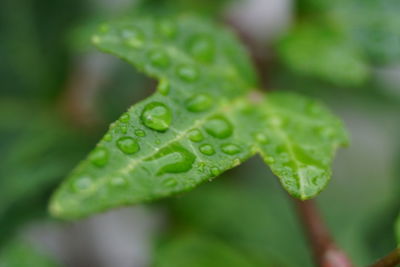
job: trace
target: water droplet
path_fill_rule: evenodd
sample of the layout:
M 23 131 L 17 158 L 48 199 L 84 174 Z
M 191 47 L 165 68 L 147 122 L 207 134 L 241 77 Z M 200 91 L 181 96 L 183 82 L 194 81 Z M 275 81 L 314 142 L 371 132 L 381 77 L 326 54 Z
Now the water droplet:
M 203 140 L 204 138 L 204 137 L 200 130 L 196 129 L 192 129 L 194 130 L 189 131 L 188 136 L 191 141 L 195 142 L 199 142 Z
M 103 139 L 108 142 L 111 141 L 112 141 L 112 135 L 108 133 L 104 136 L 104 138 Z
M 169 82 L 165 79 L 162 79 L 159 84 L 157 88 L 158 91 L 163 95 L 168 95 L 168 94 L 170 90 L 170 86 Z
M 141 116 L 141 119 L 145 126 L 146 126 L 151 129 L 159 131 L 164 131 L 168 129 L 171 123 L 172 119 L 172 114 L 170 110 L 165 104 L 158 102 L 153 102 L 148 104 L 147 104 L 144 109 Z
M 232 167 L 234 167 L 239 166 L 241 162 L 239 158 L 235 158 L 232 163 Z
M 206 63 L 212 62 L 215 56 L 215 44 L 213 40 L 209 35 L 200 34 L 195 36 L 190 39 L 187 46 L 188 46 L 189 53 L 196 59 L 203 62 L 208 62 Z
M 87 176 L 85 176 L 78 178 L 73 184 L 73 189 L 76 191 L 80 191 L 85 190 L 91 187 L 92 183 L 92 179 L 91 178 Z
M 138 142 L 134 139 L 132 137 L 126 136 L 127 137 L 122 137 L 117 140 L 117 145 L 120 150 L 126 154 L 133 154 L 140 150 L 140 148 Z
M 264 144 L 268 143 L 268 139 L 266 135 L 262 133 L 257 133 L 256 136 L 255 135 L 257 141 L 263 144 Z
M 162 68 L 166 68 L 170 64 L 170 60 L 166 52 L 165 52 L 161 50 L 153 50 L 149 52 L 148 56 L 152 65 L 158 67 Z
M 181 65 L 177 67 L 177 75 L 184 81 L 189 82 L 193 82 L 197 80 L 199 75 L 198 70 L 193 66 L 185 64 L 186 65 Z
M 124 43 L 132 47 L 137 48 L 142 47 L 144 43 L 144 35 L 142 31 L 132 26 L 129 29 L 125 28 L 119 31 L 119 34 L 122 39 L 123 39 Z
M 201 153 L 207 155 L 211 155 L 215 154 L 215 150 L 214 149 L 211 145 L 207 144 L 202 144 L 204 145 L 201 145 L 199 149 Z
M 168 38 L 172 38 L 175 37 L 177 32 L 177 28 L 175 24 L 171 21 L 167 20 L 162 20 L 164 21 L 160 21 L 157 25 L 158 32 L 163 36 Z
M 218 176 L 220 173 L 220 169 L 217 167 L 212 167 L 211 170 L 211 174 L 214 176 Z
M 127 185 L 128 183 L 126 179 L 122 177 L 113 177 L 110 181 L 110 185 L 116 187 L 123 187 Z
M 105 165 L 107 163 L 108 159 L 108 151 L 104 148 L 99 147 L 92 151 L 89 156 L 89 161 L 90 159 L 91 163 L 99 167 L 101 167 Z
M 152 161 L 156 166 L 162 166 L 158 169 L 157 174 L 160 175 L 167 173 L 179 173 L 189 171 L 192 167 L 195 160 L 195 156 L 185 148 L 178 144 L 174 144 L 170 146 L 162 149 L 158 153 L 150 158 L 145 161 Z
M 275 160 L 274 158 L 270 156 L 266 156 L 265 159 L 265 160 L 268 164 L 272 164 L 276 161 Z
M 146 134 L 144 130 L 138 129 L 136 130 L 135 131 L 135 135 L 139 137 L 143 137 L 147 135 Z
M 194 112 L 199 112 L 204 111 L 208 109 L 212 106 L 213 102 L 212 98 L 208 94 L 200 93 L 202 94 L 197 94 L 193 96 L 186 101 L 186 106 L 189 111 Z
M 241 148 L 235 144 L 224 144 L 221 149 L 225 154 L 232 155 L 237 154 L 241 152 Z
M 162 182 L 164 186 L 172 188 L 176 187 L 178 185 L 178 181 L 174 178 L 168 178 L 164 180 L 162 181 L 164 182 Z
M 124 113 L 120 118 L 119 120 L 122 122 L 127 123 L 125 122 L 129 122 L 130 116 L 128 113 Z
M 119 128 L 121 133 L 126 134 L 128 130 L 127 126 L 125 125 L 121 125 Z
M 214 137 L 222 139 L 226 138 L 232 135 L 233 130 L 233 126 L 232 125 L 227 119 L 222 116 L 217 116 L 213 118 L 206 122 L 204 126 L 207 133 Z

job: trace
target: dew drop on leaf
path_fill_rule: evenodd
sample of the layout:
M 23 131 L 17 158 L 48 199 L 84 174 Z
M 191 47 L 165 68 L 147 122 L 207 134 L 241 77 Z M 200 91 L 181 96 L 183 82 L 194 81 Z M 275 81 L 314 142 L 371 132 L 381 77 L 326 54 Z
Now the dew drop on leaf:
M 127 123 L 125 122 L 129 122 L 130 116 L 128 113 L 124 113 L 120 118 L 119 120 L 122 122 Z
M 128 154 L 133 154 L 137 152 L 140 148 L 138 142 L 134 139 L 132 137 L 126 136 L 127 137 L 122 137 L 117 140 L 117 145 L 118 147 L 123 153 Z
M 204 138 L 204 137 L 200 130 L 196 129 L 192 129 L 194 130 L 189 131 L 188 135 L 189 139 L 193 142 L 200 142 L 205 139 Z
M 84 176 L 79 178 L 73 183 L 73 188 L 76 192 L 88 189 L 92 184 L 92 179 L 88 176 Z
M 128 127 L 125 125 L 121 125 L 119 128 L 121 132 L 121 133 L 126 134 L 128 130 Z
M 213 147 L 211 146 L 213 145 L 208 144 L 205 144 L 201 145 L 199 149 L 202 154 L 207 155 L 211 155 L 215 154 L 215 151 Z
M 222 116 L 217 116 L 213 118 L 206 122 L 204 126 L 207 133 L 214 137 L 222 139 L 226 138 L 232 135 L 233 130 L 233 126 L 232 125 L 227 119 Z
M 111 178 L 110 183 L 111 186 L 116 187 L 123 187 L 127 185 L 128 184 L 126 179 L 122 177 L 117 177 L 119 176 Z
M 165 52 L 161 50 L 153 50 L 149 52 L 148 56 L 152 65 L 157 67 L 164 68 L 168 67 L 170 64 L 170 60 L 166 52 Z
M 189 171 L 192 167 L 195 157 L 193 154 L 179 144 L 175 144 L 168 147 L 160 150 L 157 154 L 146 160 L 153 162 L 158 166 L 162 166 L 158 169 L 157 174 L 160 175 L 167 173 L 179 173 Z
M 139 137 L 143 137 L 147 135 L 146 134 L 144 130 L 138 129 L 136 130 L 135 131 L 135 135 Z
M 224 153 L 230 155 L 234 155 L 240 153 L 241 151 L 240 147 L 235 144 L 224 144 L 221 149 Z
M 112 141 L 112 135 L 108 133 L 108 134 L 105 135 L 103 139 L 108 142 L 111 141 Z
M 263 144 L 264 144 L 268 143 L 268 139 L 266 135 L 262 133 L 257 133 L 255 137 L 257 141 Z
M 101 167 L 105 165 L 108 161 L 108 151 L 104 148 L 98 147 L 90 153 L 89 158 L 90 162 L 95 165 L 99 167 Z
M 163 95 L 165 96 L 168 95 L 168 94 L 170 90 L 170 86 L 169 82 L 165 79 L 162 79 L 159 84 L 157 88 L 158 92 L 159 92 Z
M 217 167 L 212 167 L 211 170 L 211 174 L 214 176 L 218 176 L 220 173 L 221 172 L 219 168 Z
M 142 31 L 132 26 L 129 28 L 125 28 L 121 30 L 120 31 L 119 33 L 121 38 L 123 39 L 125 44 L 129 45 L 131 47 L 138 48 L 142 46 L 143 46 L 144 40 L 144 35 Z
M 186 102 L 186 106 L 189 111 L 194 112 L 199 112 L 204 111 L 208 109 L 212 106 L 213 102 L 212 97 L 207 94 L 202 93 L 200 94 L 196 94 L 188 99 Z
M 173 188 L 177 186 L 178 185 L 178 181 L 174 178 L 166 178 L 168 179 L 163 180 L 162 184 L 167 187 Z
M 212 38 L 208 35 L 203 34 L 199 34 L 192 37 L 188 42 L 188 49 L 190 54 L 196 59 L 200 61 L 209 63 L 213 61 L 215 56 L 215 44 Z
M 172 119 L 172 115 L 171 111 L 165 104 L 158 102 L 153 102 L 146 105 L 141 115 L 141 119 L 144 125 L 149 128 L 155 130 L 160 131 L 164 131 L 168 129 L 171 123 Z
M 180 79 L 187 82 L 193 82 L 197 80 L 199 75 L 198 70 L 194 67 L 190 65 L 185 64 L 183 65 L 179 65 L 177 68 L 177 74 Z

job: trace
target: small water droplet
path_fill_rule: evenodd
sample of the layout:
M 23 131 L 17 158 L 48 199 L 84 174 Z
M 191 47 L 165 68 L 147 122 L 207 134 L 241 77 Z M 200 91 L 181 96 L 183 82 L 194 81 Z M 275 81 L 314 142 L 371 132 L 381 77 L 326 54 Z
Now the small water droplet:
M 207 133 L 214 137 L 222 139 L 226 138 L 232 135 L 233 130 L 233 126 L 232 125 L 225 117 L 221 116 L 216 116 L 205 123 L 204 127 Z
M 128 127 L 125 125 L 121 125 L 119 128 L 121 133 L 126 134 L 128 130 Z
M 255 135 L 257 141 L 263 144 L 267 144 L 268 143 L 268 139 L 266 135 L 262 133 L 257 133 L 256 136 Z
M 193 163 L 195 160 L 195 156 L 190 152 L 182 146 L 178 144 L 174 144 L 170 146 L 162 149 L 158 153 L 150 158 L 145 161 L 152 161 L 157 166 L 162 166 L 158 169 L 157 174 L 160 175 L 167 173 L 179 173 L 189 171 L 192 167 Z
M 130 116 L 128 113 L 124 113 L 120 118 L 119 120 L 122 122 L 127 123 L 125 122 L 129 122 Z
M 170 90 L 170 85 L 168 81 L 169 80 L 163 79 L 162 79 L 159 84 L 157 88 L 157 89 L 161 94 L 165 96 L 166 94 L 167 96 Z
M 214 176 L 218 176 L 220 173 L 220 169 L 217 167 L 212 167 L 211 170 L 211 174 Z
M 177 32 L 177 28 L 175 24 L 171 21 L 167 20 L 161 20 L 157 25 L 157 29 L 159 33 L 163 36 L 168 38 L 172 38 L 176 36 Z
M 73 183 L 73 187 L 74 191 L 80 191 L 85 190 L 91 187 L 92 183 L 93 183 L 91 178 L 88 176 L 84 176 L 79 178 Z
M 176 187 L 178 185 L 178 181 L 174 178 L 170 178 L 172 177 L 168 178 L 164 180 L 162 181 L 164 182 L 162 182 L 164 186 L 172 188 Z
M 145 131 L 141 129 L 137 129 L 136 131 L 135 129 L 135 135 L 139 137 L 143 137 L 146 136 L 146 135 Z
M 91 163 L 99 167 L 101 167 L 105 165 L 108 161 L 108 152 L 105 148 L 97 147 L 96 149 L 91 152 L 89 156 L 89 161 L 90 159 Z
M 199 75 L 198 71 L 195 67 L 190 65 L 185 64 L 183 65 L 179 65 L 177 68 L 177 74 L 180 79 L 187 82 L 193 82 L 197 80 Z
M 161 50 L 153 50 L 148 53 L 148 56 L 152 65 L 157 67 L 164 68 L 168 67 L 170 63 L 170 60 L 166 52 Z
M 215 150 L 214 149 L 211 145 L 207 144 L 204 144 L 200 146 L 199 149 L 201 153 L 207 155 L 211 155 L 215 154 Z
M 110 181 L 110 185 L 116 187 L 125 187 L 128 183 L 126 179 L 122 177 L 113 177 Z
M 159 131 L 164 131 L 168 129 L 171 123 L 172 119 L 172 114 L 170 110 L 165 104 L 158 102 L 153 102 L 146 105 L 141 115 L 141 119 L 144 125 L 151 129 Z
M 117 145 L 118 147 L 123 153 L 128 154 L 133 154 L 140 150 L 140 148 L 138 142 L 134 139 L 132 137 L 126 136 L 127 137 L 122 137 L 117 140 Z
M 206 63 L 212 62 L 215 56 L 215 44 L 212 38 L 208 35 L 203 34 L 199 34 L 199 35 L 194 36 L 188 41 L 188 45 L 187 46 L 190 54 L 196 59 L 203 62 L 208 62 Z
M 191 141 L 195 142 L 199 142 L 203 140 L 204 138 L 204 137 L 200 130 L 196 129 L 192 129 L 194 130 L 189 131 L 188 136 Z
M 268 164 L 272 164 L 276 161 L 275 160 L 273 157 L 269 156 L 268 155 L 265 159 Z
M 119 31 L 119 34 L 121 38 L 122 38 L 124 43 L 132 47 L 137 48 L 142 47 L 144 43 L 144 35 L 142 31 L 132 26 L 128 29 L 129 28 L 125 28 Z
M 104 138 L 103 139 L 108 142 L 111 141 L 112 141 L 112 135 L 108 133 L 104 136 Z
M 204 111 L 208 109 L 212 106 L 213 102 L 212 97 L 207 94 L 202 93 L 200 94 L 196 94 L 188 99 L 186 102 L 186 106 L 189 111 L 194 112 L 199 112 Z
M 224 144 L 221 149 L 225 154 L 232 155 L 237 154 L 241 152 L 241 148 L 235 144 Z

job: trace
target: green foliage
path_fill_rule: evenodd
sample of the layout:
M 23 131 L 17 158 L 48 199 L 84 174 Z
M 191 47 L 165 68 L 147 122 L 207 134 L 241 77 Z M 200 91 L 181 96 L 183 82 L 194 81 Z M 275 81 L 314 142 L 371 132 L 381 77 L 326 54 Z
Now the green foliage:
M 13 240 L 12 242 L 8 243 L 7 247 L 3 248 L 0 252 L 0 267 L 28 267 L 32 266 L 49 267 L 53 267 L 60 266 L 51 259 L 46 255 L 45 255 L 40 252 L 35 248 L 29 244 L 21 240 Z
M 192 189 L 199 184 L 215 177 L 227 170 L 236 166 L 258 152 L 281 180 L 283 185 L 292 195 L 302 199 L 311 198 L 323 189 L 330 177 L 330 165 L 335 149 L 347 141 L 342 125 L 326 108 L 314 101 L 295 95 L 284 93 L 276 93 L 265 96 L 252 90 L 257 86 L 254 72 L 245 51 L 231 33 L 205 20 L 187 16 L 180 16 L 176 18 L 162 19 L 139 18 L 102 25 L 98 33 L 93 37 L 93 41 L 102 51 L 111 53 L 127 61 L 150 76 L 160 80 L 156 93 L 131 108 L 112 124 L 108 132 L 88 157 L 77 167 L 54 195 L 50 207 L 53 215 L 65 218 L 81 217 L 113 207 L 147 201 Z
M 185 266 L 201 267 L 205 266 L 210 267 L 228 266 L 235 267 L 254 267 L 258 265 L 248 260 L 246 256 L 239 251 L 232 248 L 228 245 L 216 239 L 205 237 L 202 235 L 189 234 L 191 235 L 174 236 L 174 239 L 162 245 L 155 255 L 154 267 L 187 267 Z
M 396 223 L 395 228 L 396 236 L 398 244 L 400 245 L 400 216 L 399 216 Z

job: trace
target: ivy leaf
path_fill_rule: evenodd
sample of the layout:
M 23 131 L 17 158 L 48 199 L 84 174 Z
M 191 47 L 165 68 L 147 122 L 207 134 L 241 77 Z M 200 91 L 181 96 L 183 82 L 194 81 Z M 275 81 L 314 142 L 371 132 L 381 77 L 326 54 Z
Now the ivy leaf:
M 294 103 L 297 97 L 290 94 L 273 94 L 264 100 L 264 96 L 253 91 L 256 86 L 256 80 L 253 69 L 243 48 L 231 33 L 213 24 L 195 17 L 181 16 L 174 19 L 160 19 L 138 18 L 101 25 L 99 33 L 92 40 L 102 51 L 116 55 L 152 77 L 160 81 L 155 94 L 132 107 L 115 122 L 97 146 L 61 186 L 53 197 L 50 208 L 53 215 L 65 218 L 76 218 L 121 205 L 143 202 L 189 190 L 202 183 L 241 163 L 259 151 L 292 195 L 305 199 L 312 197 L 324 187 L 329 179 L 330 169 L 328 165 L 332 158 L 334 149 L 345 140 L 342 125 L 325 109 L 312 101 L 298 97 L 300 102 Z M 301 116 L 296 112 L 306 112 L 309 104 L 318 114 L 306 113 Z M 279 120 L 283 122 L 281 126 L 274 124 Z M 314 159 L 315 154 L 322 158 Z
M 188 266 L 197 267 L 207 266 L 212 267 L 222 266 L 243 267 L 260 266 L 254 263 L 239 251 L 235 250 L 223 242 L 217 239 L 209 238 L 194 234 L 181 236 L 170 241 L 163 245 L 155 256 L 155 260 L 154 267 L 184 267 Z
M 311 198 L 320 192 L 325 187 L 331 176 L 331 171 L 330 167 L 334 153 L 339 146 L 347 145 L 348 139 L 346 133 L 340 120 L 339 120 L 328 111 L 326 107 L 314 100 L 309 99 L 293 93 L 279 93 L 268 94 L 265 102 L 261 107 L 264 117 L 259 120 L 265 123 L 258 137 L 260 152 L 265 162 L 270 166 L 273 173 L 279 177 L 282 184 L 287 191 L 292 195 L 303 200 Z

